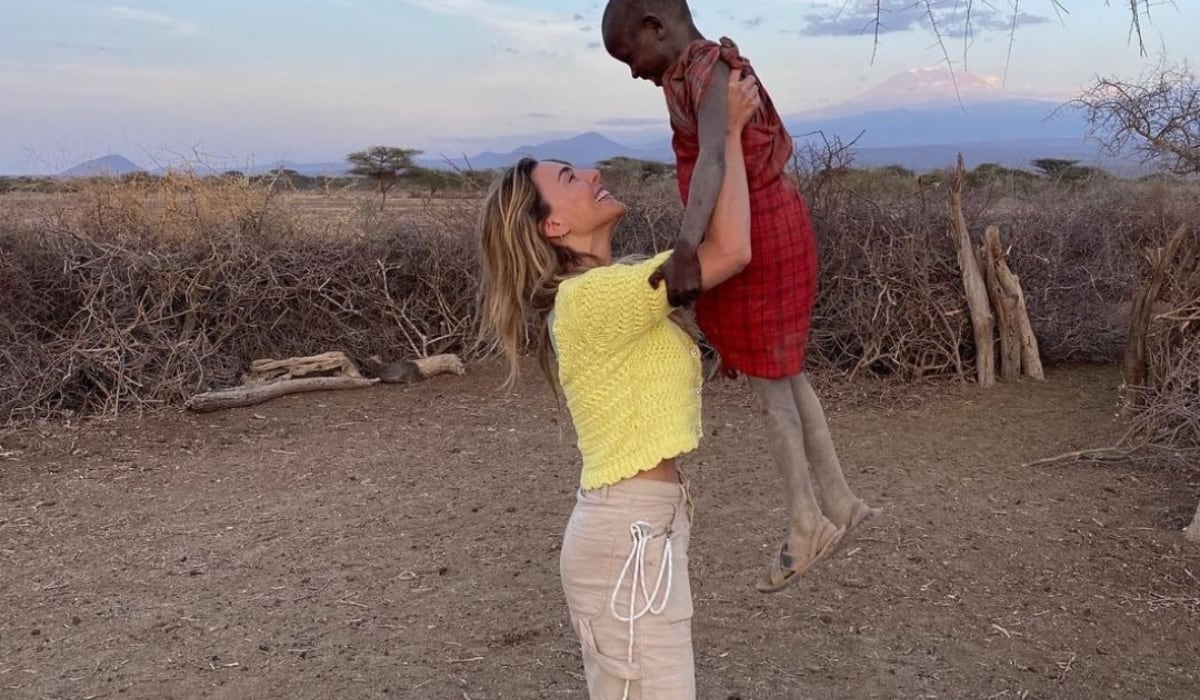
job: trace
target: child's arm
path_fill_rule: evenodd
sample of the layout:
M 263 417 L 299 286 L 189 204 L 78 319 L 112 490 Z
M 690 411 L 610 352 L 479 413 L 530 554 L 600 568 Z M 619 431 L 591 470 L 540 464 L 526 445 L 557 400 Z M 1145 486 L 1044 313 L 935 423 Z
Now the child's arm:
M 744 126 L 758 110 L 760 103 L 756 81 L 752 76 L 742 80 L 740 70 L 733 70 L 730 76 L 728 88 L 728 121 L 724 145 L 724 176 L 705 238 L 700 244 L 698 250 L 703 290 L 707 291 L 739 273 L 749 264 L 752 253 L 750 234 L 751 222 L 748 181 L 741 138 Z
M 717 61 L 706 93 L 701 103 L 698 118 L 700 152 L 693 173 L 684 220 L 671 257 L 650 279 L 655 288 L 661 280 L 666 282 L 669 302 L 676 307 L 691 304 L 701 291 L 700 263 L 697 254 L 713 212 L 725 173 L 725 138 L 727 126 L 728 106 L 727 84 L 730 76 L 729 66 L 722 61 Z

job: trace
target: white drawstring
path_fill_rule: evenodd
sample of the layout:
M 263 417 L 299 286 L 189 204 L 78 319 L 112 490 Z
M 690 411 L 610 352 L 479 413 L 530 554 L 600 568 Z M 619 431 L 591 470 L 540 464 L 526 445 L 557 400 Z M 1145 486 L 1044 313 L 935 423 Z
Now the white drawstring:
M 661 614 L 669 601 L 673 575 L 673 566 L 671 530 L 667 529 L 662 563 L 652 592 L 647 590 L 645 564 L 646 547 L 653 539 L 653 528 L 649 523 L 638 521 L 630 525 L 632 541 L 631 549 L 610 597 L 610 610 L 616 619 L 629 624 L 628 662 L 632 664 L 634 660 L 634 635 L 635 621 L 649 614 Z M 617 611 L 617 597 L 631 566 L 633 570 L 630 585 L 629 614 L 625 616 Z M 627 678 L 622 700 L 628 700 L 632 682 Z M 637 594 L 640 589 L 646 605 L 637 610 Z M 654 601 L 662 590 L 662 601 L 656 606 Z M 666 589 L 662 588 L 665 573 Z

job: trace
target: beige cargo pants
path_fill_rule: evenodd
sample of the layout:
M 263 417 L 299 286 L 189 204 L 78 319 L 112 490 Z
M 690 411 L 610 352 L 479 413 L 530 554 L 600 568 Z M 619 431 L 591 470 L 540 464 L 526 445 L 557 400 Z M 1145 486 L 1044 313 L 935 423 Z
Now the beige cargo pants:
M 688 548 L 690 536 L 691 502 L 685 485 L 634 478 L 605 488 L 578 492 L 577 503 L 566 528 L 560 562 L 561 579 L 573 627 L 579 639 L 590 698 L 594 700 L 690 700 L 696 697 L 691 625 L 693 611 L 688 570 Z

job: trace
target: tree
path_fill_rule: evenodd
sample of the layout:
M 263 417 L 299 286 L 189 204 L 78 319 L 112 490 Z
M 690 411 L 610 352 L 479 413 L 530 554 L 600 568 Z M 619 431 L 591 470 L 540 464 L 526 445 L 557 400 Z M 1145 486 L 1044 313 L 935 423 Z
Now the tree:
M 381 210 L 385 206 L 388 191 L 393 187 L 397 179 L 414 167 L 413 158 L 423 152 L 419 150 L 380 146 L 375 146 L 365 150 L 352 153 L 347 156 L 347 160 L 352 166 L 350 173 L 357 176 L 369 178 L 376 181 L 378 191 L 381 197 Z
M 427 193 L 426 201 L 432 200 L 436 195 L 438 191 L 462 184 L 463 178 L 456 173 L 429 168 L 411 167 L 408 172 L 406 179 L 411 181 Z
M 631 176 L 636 177 L 640 182 L 663 177 L 673 173 L 673 166 L 662 162 L 621 156 L 617 156 L 612 158 L 600 161 L 597 164 L 601 169 L 628 177 Z
M 970 187 L 984 187 L 1002 183 L 1014 191 L 1027 192 L 1032 184 L 1037 178 L 1034 174 L 1025 170 L 1007 167 L 997 163 L 982 163 L 966 175 L 966 184 Z
M 1073 160 L 1053 158 L 1042 158 L 1030 162 L 1034 167 L 1041 171 L 1046 178 L 1057 183 L 1074 184 L 1084 183 L 1090 180 L 1110 177 L 1108 172 L 1098 167 L 1079 165 L 1077 160 Z
M 1095 84 L 1073 103 L 1085 111 L 1089 124 L 1089 135 L 1099 141 L 1106 151 L 1113 154 L 1128 150 L 1140 154 L 1144 162 L 1153 163 L 1176 175 L 1200 174 L 1200 93 L 1193 73 L 1186 64 L 1178 65 L 1168 62 L 1165 57 L 1134 81 L 1125 81 L 1115 78 L 1098 78 Z
M 1065 159 L 1051 158 L 1042 158 L 1031 161 L 1032 165 L 1044 174 L 1045 177 L 1055 180 L 1059 179 L 1072 168 L 1077 167 L 1078 161 Z

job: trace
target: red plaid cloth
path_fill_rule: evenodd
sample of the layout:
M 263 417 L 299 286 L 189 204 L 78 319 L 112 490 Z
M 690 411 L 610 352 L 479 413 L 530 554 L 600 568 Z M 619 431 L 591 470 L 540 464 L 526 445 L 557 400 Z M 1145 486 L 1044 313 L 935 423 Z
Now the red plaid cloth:
M 743 141 L 750 192 L 752 261 L 746 270 L 716 288 L 701 295 L 696 305 L 698 323 L 728 369 L 761 378 L 773 379 L 797 375 L 803 370 L 810 320 L 817 286 L 817 251 L 811 221 L 803 198 L 784 171 L 793 151 L 791 139 L 760 80 L 761 110 L 743 132 Z M 699 150 L 698 107 L 710 83 L 718 59 L 748 75 L 755 74 L 732 41 L 723 37 L 720 42 L 694 41 L 667 72 L 663 82 L 671 120 L 681 196 L 686 203 Z

